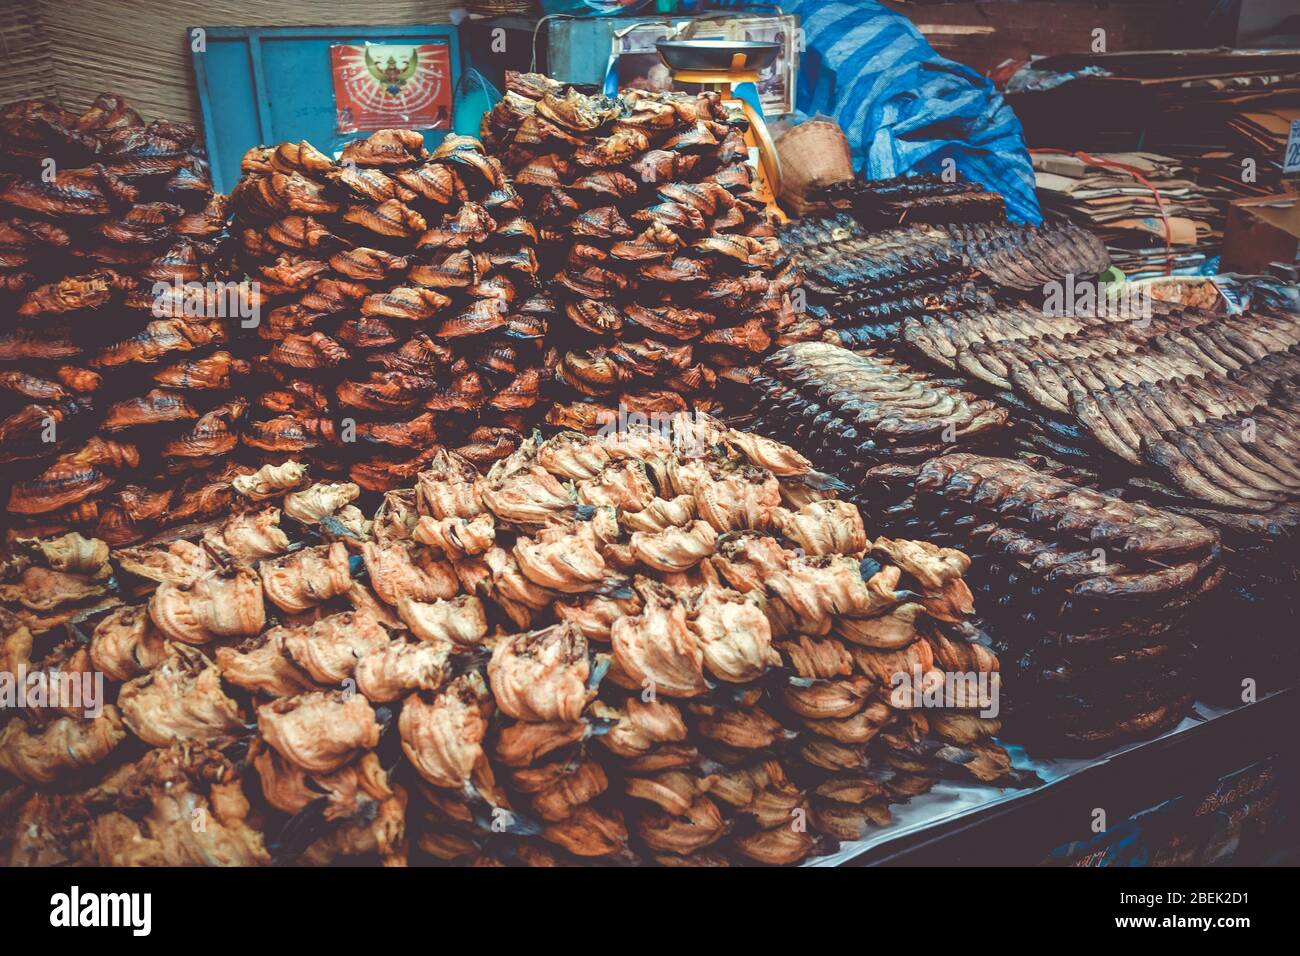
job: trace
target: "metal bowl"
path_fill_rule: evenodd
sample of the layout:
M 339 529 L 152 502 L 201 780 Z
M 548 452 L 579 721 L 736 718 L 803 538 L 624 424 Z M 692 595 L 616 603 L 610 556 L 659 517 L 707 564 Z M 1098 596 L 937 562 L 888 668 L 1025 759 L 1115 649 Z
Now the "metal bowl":
M 728 72 L 732 70 L 733 57 L 737 54 L 744 55 L 744 62 L 740 64 L 740 69 L 760 71 L 774 63 L 782 46 L 774 41 L 738 41 L 723 39 L 701 39 L 697 40 L 666 40 L 656 42 L 656 48 L 664 61 L 673 71 L 703 71 Z

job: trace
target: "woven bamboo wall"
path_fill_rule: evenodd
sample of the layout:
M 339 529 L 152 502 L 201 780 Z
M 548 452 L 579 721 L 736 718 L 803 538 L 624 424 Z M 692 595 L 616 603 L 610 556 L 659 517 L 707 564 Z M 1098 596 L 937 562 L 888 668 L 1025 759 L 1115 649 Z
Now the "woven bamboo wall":
M 56 94 L 54 64 L 50 58 L 48 42 L 42 31 L 39 18 L 31 0 L 0 0 L 0 105 L 24 99 Z
M 40 56 L 25 55 L 22 63 L 0 63 L 0 101 L 7 102 L 38 94 L 52 85 L 65 105 L 84 108 L 101 90 L 122 93 L 146 117 L 200 123 L 186 31 L 190 26 L 408 25 L 445 22 L 453 0 L 292 0 L 274 3 L 245 0 L 0 0 L 0 37 L 21 51 L 30 43 Z M 38 34 L 32 9 L 39 14 L 41 30 Z

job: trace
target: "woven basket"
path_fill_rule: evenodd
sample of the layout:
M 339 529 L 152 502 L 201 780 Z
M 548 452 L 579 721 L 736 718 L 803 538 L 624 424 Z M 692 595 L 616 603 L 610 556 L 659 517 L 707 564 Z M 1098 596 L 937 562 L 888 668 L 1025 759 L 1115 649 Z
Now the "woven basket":
M 846 136 L 837 123 L 829 120 L 810 120 L 785 132 L 776 142 L 782 173 L 780 202 L 785 208 L 799 217 L 821 210 L 819 204 L 809 202 L 806 197 L 810 190 L 819 186 L 853 177 L 851 152 Z
M 465 7 L 471 13 L 487 16 L 527 15 L 536 12 L 538 0 L 467 0 Z

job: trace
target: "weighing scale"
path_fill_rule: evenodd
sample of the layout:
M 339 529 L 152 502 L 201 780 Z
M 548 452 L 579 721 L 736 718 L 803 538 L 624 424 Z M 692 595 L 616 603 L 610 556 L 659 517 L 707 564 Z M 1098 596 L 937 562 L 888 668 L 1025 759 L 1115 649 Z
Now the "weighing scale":
M 720 94 L 724 104 L 741 110 L 748 123 L 746 142 L 759 153 L 759 174 L 754 190 L 770 208 L 776 209 L 775 197 L 780 193 L 780 166 L 776 150 L 765 123 L 756 95 L 760 72 L 775 61 L 781 48 L 779 43 L 720 39 L 696 39 L 692 40 L 664 40 L 656 43 L 656 48 L 677 82 L 696 84 Z M 752 84 L 752 98 L 734 91 L 735 85 Z

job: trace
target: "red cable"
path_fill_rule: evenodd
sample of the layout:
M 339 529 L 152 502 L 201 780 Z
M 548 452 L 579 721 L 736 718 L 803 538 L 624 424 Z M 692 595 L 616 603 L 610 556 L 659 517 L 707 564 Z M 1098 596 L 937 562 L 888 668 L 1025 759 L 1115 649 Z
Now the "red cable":
M 1166 253 L 1165 276 L 1172 275 L 1172 235 L 1170 222 L 1163 198 L 1158 188 L 1146 179 L 1138 168 L 1116 161 L 1099 159 L 1082 150 L 1074 151 L 1057 148 L 1035 148 L 1028 151 L 1032 153 L 1047 153 L 1076 156 L 1085 162 L 1096 166 L 1121 170 L 1131 175 L 1137 182 L 1150 190 L 1155 198 L 1163 222 L 1165 234 Z

